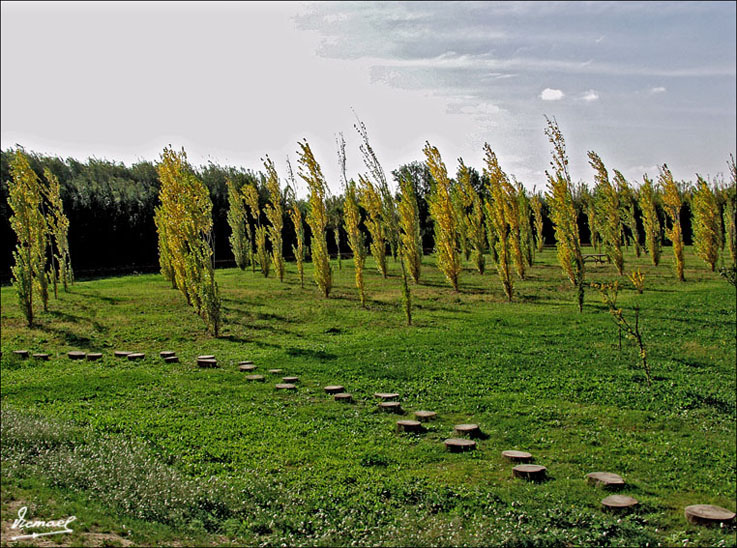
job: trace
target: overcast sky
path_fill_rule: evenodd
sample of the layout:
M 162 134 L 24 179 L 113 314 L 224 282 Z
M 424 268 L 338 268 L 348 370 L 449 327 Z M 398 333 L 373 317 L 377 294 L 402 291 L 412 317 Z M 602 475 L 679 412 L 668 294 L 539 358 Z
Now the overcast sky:
M 459 156 L 480 170 L 484 141 L 497 152 L 502 168 L 530 187 L 544 188 L 550 153 L 544 133 L 544 115 L 555 116 L 566 138 L 573 180 L 594 180 L 585 152 L 595 149 L 609 168 L 617 168 L 638 184 L 644 171 L 655 176 L 658 164 L 667 163 L 678 179 L 723 173 L 736 141 L 735 2 L 453 3 L 272 3 L 1 3 L 1 145 L 4 150 L 18 143 L 30 150 L 83 160 L 92 156 L 130 163 L 140 159 L 156 160 L 164 145 L 184 146 L 192 163 L 216 162 L 260 169 L 260 158 L 269 153 L 283 174 L 287 154 L 295 161 L 298 139 L 307 137 L 334 191 L 339 190 L 335 135 L 340 130 L 346 136 L 349 177 L 362 170 L 352 108 L 364 122 L 386 172 L 411 160 L 421 160 L 425 139 L 438 147 L 451 173 L 455 173 Z

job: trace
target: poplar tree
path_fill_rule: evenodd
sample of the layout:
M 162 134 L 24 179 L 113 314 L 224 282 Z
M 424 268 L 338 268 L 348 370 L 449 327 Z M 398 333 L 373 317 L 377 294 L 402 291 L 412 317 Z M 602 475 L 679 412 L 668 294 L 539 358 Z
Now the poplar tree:
M 694 240 L 697 255 L 708 264 L 713 273 L 719 256 L 719 246 L 721 223 L 721 215 L 716 196 L 710 186 L 701 176 L 697 174 L 697 185 L 692 199 Z
M 596 216 L 600 221 L 601 234 L 605 250 L 609 258 L 614 264 L 620 276 L 624 274 L 624 258 L 622 250 L 622 231 L 620 195 L 610 181 L 607 170 L 599 156 L 594 151 L 588 151 L 590 166 L 595 170 Z
M 291 247 L 295 256 L 301 287 L 304 288 L 304 261 L 305 257 L 304 244 L 304 227 L 302 217 L 302 213 L 296 199 L 296 184 L 291 164 L 287 157 L 287 167 L 289 206 L 289 215 L 295 229 L 296 240 L 297 244 Z
M 646 245 L 653 265 L 658 266 L 661 254 L 661 228 L 656 209 L 656 201 L 657 191 L 653 185 L 652 180 L 645 174 L 643 177 L 644 183 L 639 190 L 639 203 L 642 214 Z
M 531 221 L 530 201 L 526 194 L 524 185 L 517 183 L 517 200 L 519 216 L 520 238 L 521 248 L 523 257 L 528 267 L 532 267 L 533 263 L 534 244 L 533 239 L 533 235 Z
M 493 231 L 497 259 L 496 266 L 507 300 L 511 302 L 513 297 L 513 283 L 510 265 L 511 251 L 510 240 L 511 229 L 509 219 L 511 212 L 509 197 L 506 192 L 504 183 L 507 182 L 507 175 L 502 171 L 495 154 L 486 142 L 484 146 L 485 154 L 485 163 L 484 172 L 487 178 L 487 187 L 490 198 L 485 203 L 486 217 Z
M 45 311 L 47 310 L 48 292 L 46 273 L 46 234 L 48 229 L 42 210 L 42 190 L 40 180 L 31 167 L 24 153 L 17 149 L 10 163 L 11 178 L 8 182 L 8 202 L 12 211 L 9 222 L 17 237 L 17 244 L 13 254 L 14 264 L 11 268 L 14 284 L 18 295 L 20 307 L 26 317 L 27 325 L 31 328 L 34 320 L 33 299 L 34 293 L 38 293 Z
M 557 252 L 559 263 L 571 282 L 577 289 L 577 296 L 579 312 L 583 312 L 585 272 L 572 189 L 564 138 L 555 119 L 551 120 L 546 117 L 547 126 L 545 132 L 553 148 L 551 165 L 552 173 L 546 171 L 548 182 L 548 191 L 547 200 L 549 205 L 551 218 L 555 229 Z
M 370 250 L 376 262 L 378 270 L 382 274 L 383 278 L 387 278 L 386 252 L 385 225 L 382 218 L 382 200 L 376 188 L 368 178 L 359 174 L 359 201 L 361 205 L 366 211 L 368 215 L 365 224 L 371 237 Z
M 679 281 L 684 281 L 684 247 L 682 229 L 680 219 L 680 214 L 683 203 L 682 194 L 671 173 L 666 164 L 659 168 L 659 185 L 662 190 L 662 195 L 663 205 L 667 215 L 671 222 L 671 228 L 665 227 L 665 235 L 672 242 L 676 274 Z
M 345 188 L 344 215 L 344 224 L 348 239 L 349 245 L 353 254 L 356 287 L 358 289 L 361 306 L 365 307 L 365 296 L 363 274 L 366 256 L 366 250 L 364 236 L 360 228 L 360 213 L 356 186 L 354 180 L 347 183 Z
M 235 260 L 237 266 L 242 270 L 246 268 L 249 254 L 250 243 L 247 238 L 246 232 L 247 214 L 245 205 L 243 201 L 243 196 L 232 180 L 227 179 L 226 183 L 228 190 L 228 201 L 229 207 L 227 216 L 227 220 L 231 230 L 229 241 Z
M 402 232 L 400 242 L 402 246 L 407 269 L 414 283 L 419 283 L 421 272 L 421 262 L 422 254 L 419 212 L 415 188 L 411 177 L 405 173 L 399 175 L 400 197 L 398 205 L 400 227 Z
M 728 165 L 730 172 L 730 181 L 724 190 L 724 194 L 725 202 L 722 214 L 724 223 L 725 238 L 727 241 L 733 266 L 737 268 L 737 228 L 735 224 L 737 212 L 737 170 L 735 166 L 735 159 L 733 155 L 730 155 L 730 161 L 728 161 Z
M 640 235 L 636 220 L 636 202 L 634 193 L 631 187 L 622 173 L 615 169 L 614 172 L 614 179 L 620 199 L 621 212 L 621 216 L 623 224 L 629 231 L 631 235 L 635 249 L 636 257 L 640 257 L 641 253 L 640 242 Z
M 272 262 L 280 281 L 283 282 L 285 271 L 285 264 L 283 256 L 283 217 L 282 196 L 278 176 L 273 161 L 267 156 L 263 162 L 266 170 L 266 186 L 269 193 L 271 203 L 266 205 L 265 210 L 266 215 L 271 225 L 269 228 L 269 233 L 272 251 Z
M 538 252 L 542 252 L 544 248 L 543 221 L 542 210 L 542 200 L 540 194 L 534 192 L 531 201 L 531 205 L 534 217 L 535 237 L 535 241 Z
M 311 249 L 312 260 L 314 265 L 314 276 L 318 286 L 327 299 L 332 287 L 332 272 L 329 260 L 326 238 L 326 231 L 328 222 L 327 211 L 325 201 L 328 190 L 320 165 L 316 160 L 306 139 L 299 143 L 300 150 L 299 155 L 299 175 L 307 183 L 310 190 L 309 203 L 309 211 L 307 217 L 307 222 L 310 226 L 312 232 Z
M 177 289 L 176 276 L 174 269 L 173 258 L 171 252 L 171 245 L 167 236 L 168 224 L 166 218 L 166 213 L 162 205 L 157 205 L 154 210 L 154 221 L 158 237 L 158 251 L 160 270 L 163 277 L 170 282 L 173 289 Z
M 56 272 L 52 270 L 54 282 L 54 290 L 56 296 L 56 279 L 60 280 L 65 291 L 69 291 L 69 285 L 73 284 L 74 279 L 68 242 L 69 220 L 64 211 L 61 196 L 61 186 L 59 180 L 47 167 L 44 171 L 44 176 L 48 184 L 44 190 L 49 204 L 49 212 L 47 216 L 47 224 L 54 243 L 53 259 L 55 259 L 57 267 Z
M 483 210 L 481 199 L 478 193 L 471 183 L 471 175 L 470 170 L 460 157 L 457 177 L 458 199 L 461 207 L 457 218 L 464 220 L 458 225 L 463 227 L 465 233 L 461 241 L 466 243 L 461 245 L 462 249 L 466 245 L 475 266 L 479 273 L 483 275 L 485 268 L 485 232 Z
M 435 245 L 437 253 L 436 257 L 438 268 L 443 272 L 455 291 L 458 291 L 459 278 L 462 268 L 460 255 L 457 248 L 458 232 L 455 213 L 451 196 L 451 184 L 447 174 L 447 169 L 437 148 L 426 142 L 423 151 L 426 157 L 426 163 L 434 179 L 433 190 L 429 198 L 429 210 L 435 226 Z
M 261 224 L 261 212 L 259 202 L 259 195 L 256 187 L 250 184 L 246 184 L 242 187 L 243 199 L 248 206 L 252 217 L 256 223 L 255 232 L 256 256 L 261 272 L 264 277 L 268 277 L 270 270 L 270 260 L 266 246 L 267 236 L 267 228 Z
M 583 186 L 581 198 L 588 223 L 590 235 L 590 242 L 593 248 L 598 251 L 600 248 L 600 235 L 599 220 L 596 211 L 596 201 L 594 195 L 587 186 Z

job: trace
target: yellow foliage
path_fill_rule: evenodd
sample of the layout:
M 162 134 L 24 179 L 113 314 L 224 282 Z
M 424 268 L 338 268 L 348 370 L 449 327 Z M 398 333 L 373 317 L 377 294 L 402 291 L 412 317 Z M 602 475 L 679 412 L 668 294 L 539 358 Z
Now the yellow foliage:
M 48 184 L 44 192 L 49 202 L 49 212 L 47 216 L 47 223 L 53 240 L 56 252 L 51 255 L 57 263 L 57 271 L 51 270 L 54 282 L 54 290 L 56 296 L 56 282 L 57 278 L 62 282 L 64 290 L 68 291 L 69 285 L 73 283 L 73 273 L 68 242 L 69 220 L 64 211 L 61 196 L 61 189 L 59 179 L 46 167 L 43 174 Z
M 639 241 L 640 236 L 635 217 L 635 196 L 633 190 L 621 172 L 613 169 L 615 175 L 614 179 L 619 197 L 621 212 L 621 217 L 623 225 L 629 229 L 635 248 L 636 257 L 640 258 L 641 250 Z
M 360 301 L 362 306 L 365 306 L 365 298 L 363 274 L 366 256 L 366 251 L 363 233 L 360 231 L 360 214 L 356 186 L 353 180 L 346 184 L 344 208 L 344 225 L 349 241 L 349 245 L 353 253 L 356 286 L 359 292 Z
M 266 204 L 266 215 L 271 224 L 269 231 L 272 250 L 272 261 L 280 281 L 283 281 L 285 270 L 285 264 L 283 256 L 283 212 L 281 191 L 278 176 L 273 161 L 267 156 L 264 164 L 266 171 L 266 186 L 270 196 L 271 204 Z
M 421 241 L 419 212 L 414 184 L 410 176 L 406 175 L 400 177 L 399 183 L 400 189 L 400 199 L 398 204 L 399 222 L 402 233 L 400 239 L 400 245 L 403 250 L 403 256 L 408 270 L 412 279 L 415 283 L 419 282 L 421 271 L 422 245 Z
M 659 170 L 659 185 L 663 193 L 662 198 L 664 208 L 671 222 L 671 228 L 665 227 L 665 235 L 672 242 L 676 272 L 679 281 L 684 281 L 684 247 L 682 229 L 680 221 L 680 213 L 682 205 L 682 199 L 681 192 L 674 180 L 672 174 L 665 163 Z
M 359 199 L 361 206 L 368 212 L 368 217 L 365 221 L 366 226 L 371 236 L 370 250 L 377 264 L 377 268 L 384 278 L 387 277 L 386 254 L 385 224 L 382 219 L 383 205 L 381 197 L 376 188 L 370 180 L 362 175 L 359 175 Z
M 289 214 L 295 229 L 297 245 L 292 247 L 297 264 L 301 287 L 304 288 L 304 261 L 305 257 L 304 246 L 304 227 L 302 219 L 302 213 L 296 200 L 295 189 L 295 181 L 290 161 L 287 159 L 288 188 L 290 205 Z
M 610 182 L 607 170 L 599 156 L 594 151 L 589 151 L 588 155 L 590 164 L 595 171 L 595 193 L 597 197 L 595 204 L 595 217 L 599 222 L 599 228 L 607 254 L 617 268 L 619 275 L 624 275 L 624 256 L 621 248 L 622 242 L 622 229 L 620 195 Z
M 243 200 L 243 196 L 232 181 L 229 178 L 226 182 L 228 190 L 228 199 L 229 207 L 227 217 L 228 222 L 231 229 L 231 234 L 229 240 L 236 264 L 241 270 L 245 270 L 250 253 L 250 242 L 246 235 L 247 214 Z
M 434 180 L 433 192 L 429 197 L 429 209 L 435 225 L 435 244 L 437 252 L 437 265 L 451 284 L 454 290 L 458 290 L 459 277 L 462 270 L 460 254 L 456 246 L 458 235 L 456 219 L 451 196 L 451 186 L 446 167 L 437 148 L 426 142 L 423 151 L 426 157 L 426 163 Z
M 261 225 L 261 214 L 259 202 L 259 195 L 257 190 L 252 184 L 247 184 L 242 187 L 241 191 L 245 202 L 248 206 L 252 217 L 256 223 L 255 236 L 254 240 L 256 247 L 256 260 L 264 277 L 268 277 L 270 270 L 270 261 L 266 247 L 266 237 L 267 229 Z
M 513 284 L 510 267 L 510 223 L 508 217 L 510 210 L 507 204 L 509 197 L 506 192 L 505 181 L 508 185 L 507 175 L 502 171 L 495 154 L 486 142 L 484 146 L 485 154 L 485 163 L 484 172 L 487 178 L 487 184 L 490 200 L 485 203 L 486 215 L 494 234 L 494 243 L 497 255 L 496 266 L 507 299 L 511 302 L 513 295 Z
M 643 177 L 644 183 L 639 190 L 639 204 L 642 214 L 643 225 L 645 234 L 646 245 L 653 265 L 658 266 L 661 254 L 661 247 L 660 234 L 661 228 L 656 209 L 656 190 L 651 179 L 650 180 L 646 173 Z
M 470 169 L 464 164 L 463 159 L 459 159 L 458 182 L 459 196 L 462 207 L 461 212 L 465 234 L 462 240 L 469 246 L 470 243 L 472 259 L 479 273 L 483 275 L 485 268 L 485 232 L 483 210 L 481 199 L 478 193 L 471 183 Z
M 702 177 L 697 175 L 697 186 L 692 198 L 694 239 L 697 255 L 703 259 L 710 267 L 711 271 L 714 272 L 719 255 L 721 222 L 721 213 L 716 196 L 708 184 Z
M 639 267 L 637 270 L 632 272 L 629 277 L 630 281 L 632 282 L 634 287 L 637 289 L 638 293 L 642 294 L 644 290 L 644 283 L 645 275 L 641 273 Z
M 535 237 L 536 246 L 538 252 L 542 252 L 544 248 L 543 223 L 542 208 L 542 201 L 539 193 L 534 193 L 531 199 L 531 205 L 534 217 Z

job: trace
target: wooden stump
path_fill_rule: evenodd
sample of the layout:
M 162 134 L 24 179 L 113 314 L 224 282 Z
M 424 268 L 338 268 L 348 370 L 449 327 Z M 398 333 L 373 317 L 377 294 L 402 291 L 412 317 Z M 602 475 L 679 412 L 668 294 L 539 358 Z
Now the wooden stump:
M 29 351 L 27 350 L 14 350 L 13 353 L 16 356 L 21 359 L 27 359 L 29 356 Z
M 244 372 L 248 372 L 252 371 L 256 369 L 256 366 L 251 364 L 241 364 L 243 365 L 239 365 L 239 370 Z
M 114 354 L 114 356 L 119 358 L 126 357 L 132 353 L 133 352 L 125 351 L 115 351 Z
M 477 424 L 459 424 L 454 427 L 454 432 L 459 436 L 468 436 L 472 438 L 479 437 L 481 434 L 481 430 Z
M 631 510 L 638 504 L 637 500 L 631 497 L 623 495 L 612 495 L 602 500 L 601 503 L 605 511 L 616 512 L 625 512 Z
M 176 356 L 168 356 L 164 358 L 164 361 L 167 363 L 177 363 L 179 362 L 179 358 Z
M 476 442 L 468 439 L 462 438 L 451 438 L 444 441 L 446 448 L 451 452 L 461 452 L 468 451 L 472 450 L 476 448 Z
M 132 353 L 128 354 L 127 359 L 131 361 L 144 359 L 146 354 L 142 353 Z
M 296 389 L 296 385 L 291 383 L 280 383 L 275 385 L 276 390 L 287 390 L 291 391 Z
M 250 381 L 263 382 L 266 378 L 262 375 L 254 374 L 252 375 L 247 375 L 245 378 Z
M 399 393 L 375 393 L 374 395 L 375 397 L 384 401 L 391 401 L 395 400 L 399 397 Z
M 502 456 L 508 460 L 513 462 L 528 463 L 532 462 L 533 458 L 529 452 L 513 450 L 507 450 L 502 452 Z
M 81 360 L 85 358 L 86 354 L 85 352 L 77 351 L 70 351 L 72 352 L 68 352 L 68 357 L 73 360 Z
M 425 422 L 436 419 L 436 412 L 430 411 L 421 410 L 414 413 L 416 419 L 422 422 Z
M 50 359 L 50 355 L 45 353 L 34 353 L 33 356 L 34 359 L 42 360 L 47 361 Z
M 276 368 L 278 369 L 270 369 L 269 368 L 268 373 L 273 374 L 280 374 L 284 371 L 281 369 Z
M 696 525 L 717 526 L 734 522 L 736 514 L 727 509 L 712 505 L 706 505 L 700 504 L 698 505 L 691 505 L 685 508 L 684 513 L 686 520 L 691 523 Z
M 89 361 L 96 361 L 102 358 L 102 353 L 87 353 L 86 358 Z
M 625 483 L 622 477 L 616 474 L 607 472 L 595 472 L 587 474 L 587 482 L 592 485 L 606 489 L 617 489 L 623 487 Z
M 238 365 L 253 365 L 254 363 L 253 361 L 249 360 L 242 360 L 244 361 L 239 361 Z
M 197 361 L 197 365 L 202 368 L 214 368 L 218 367 L 218 362 L 214 359 L 198 359 Z
M 545 479 L 546 475 L 546 469 L 544 466 L 528 464 L 522 464 L 514 467 L 513 470 L 513 476 L 515 477 L 532 481 L 541 481 Z
M 402 414 L 404 412 L 401 407 L 401 402 L 390 401 L 386 402 L 380 402 L 379 407 L 382 411 Z
M 197 357 L 197 360 L 214 360 L 216 359 L 214 355 L 202 355 Z
M 337 394 L 343 392 L 344 392 L 344 387 L 339 385 L 330 385 L 324 387 L 325 392 L 329 394 Z
M 344 392 L 339 392 L 341 393 L 336 393 L 334 396 L 335 401 L 346 403 L 350 403 L 353 401 L 352 398 L 352 394 Z
M 298 382 L 299 381 L 299 377 L 293 376 L 289 376 L 285 377 L 282 377 L 282 380 L 286 383 L 291 383 L 293 384 Z
M 401 420 L 397 422 L 397 431 L 401 433 L 402 432 L 420 433 L 424 431 L 422 424 L 418 421 L 414 420 Z

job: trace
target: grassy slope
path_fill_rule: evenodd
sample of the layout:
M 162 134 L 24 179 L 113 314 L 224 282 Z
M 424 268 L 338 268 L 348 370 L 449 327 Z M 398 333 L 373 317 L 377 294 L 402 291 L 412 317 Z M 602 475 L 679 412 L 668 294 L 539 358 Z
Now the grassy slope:
M 734 533 L 694 529 L 682 519 L 684 505 L 710 502 L 735 509 L 735 290 L 688 254 L 685 284 L 675 283 L 667 254 L 659 268 L 628 255 L 627 271 L 639 265 L 646 276 L 646 293 L 638 296 L 627 281 L 618 301 L 626 311 L 638 302 L 655 382 L 649 389 L 637 365 L 637 352 L 626 340 L 621 354 L 617 348 L 617 329 L 594 291 L 588 291 L 584 314 L 576 313 L 573 291 L 555 262 L 555 250 L 544 251 L 526 282 L 515 282 L 516 303 L 505 303 L 495 271 L 462 274 L 460 294 L 453 293 L 427 257 L 421 286 L 413 288 L 415 327 L 404 326 L 397 264 L 390 262 L 392 277 L 383 281 L 373 268 L 367 269 L 368 310 L 361 310 L 353 287 L 352 262 L 335 271 L 335 288 L 329 300 L 320 299 L 308 269 L 303 291 L 290 264 L 285 282 L 238 270 L 217 271 L 227 320 L 222 339 L 207 338 L 200 321 L 158 275 L 136 276 L 77 283 L 72 294 L 61 294 L 36 330 L 25 329 L 12 288 L 2 288 L 2 404 L 91 428 L 95 432 L 147 441 L 157 454 L 187 476 L 225 478 L 236 483 L 249 476 L 266 478 L 308 508 L 301 520 L 316 519 L 307 529 L 288 524 L 255 525 L 247 517 L 233 535 L 255 541 L 345 542 L 349 540 L 405 543 L 600 542 L 607 536 L 592 536 L 591 528 L 613 526 L 611 534 L 624 545 L 651 537 L 671 545 L 689 539 L 698 543 L 735 542 Z M 584 484 L 585 473 L 597 470 L 621 472 L 644 507 L 629 529 L 616 529 L 615 520 L 598 516 L 602 493 Z M 422 437 L 394 434 L 395 417 L 376 412 L 372 392 L 399 391 L 405 410 L 437 410 L 439 418 Z M 499 452 L 509 448 L 531 450 L 553 479 L 542 486 L 514 482 Z M 249 384 L 234 364 L 248 357 L 263 370 L 275 366 L 302 378 L 298 394 L 275 394 L 272 383 Z M 459 422 L 477 422 L 488 436 L 473 455 L 447 455 L 441 443 Z M 322 385 L 341 383 L 359 400 L 352 406 L 340 406 L 322 393 Z M 49 363 L 16 362 L 7 354 L 19 347 L 58 355 Z M 70 362 L 62 353 L 74 349 L 105 352 L 102 362 Z M 199 371 L 192 363 L 197 354 L 216 354 L 223 368 Z M 114 348 L 147 352 L 144 362 L 122 362 L 111 357 Z M 589 281 L 615 280 L 613 265 L 590 265 Z M 183 363 L 164 365 L 156 356 L 162 349 L 176 350 Z M 322 508 L 341 516 L 321 519 L 312 512 Z M 415 523 L 405 508 L 409 505 L 423 521 Z M 286 504 L 280 511 L 300 513 Z

